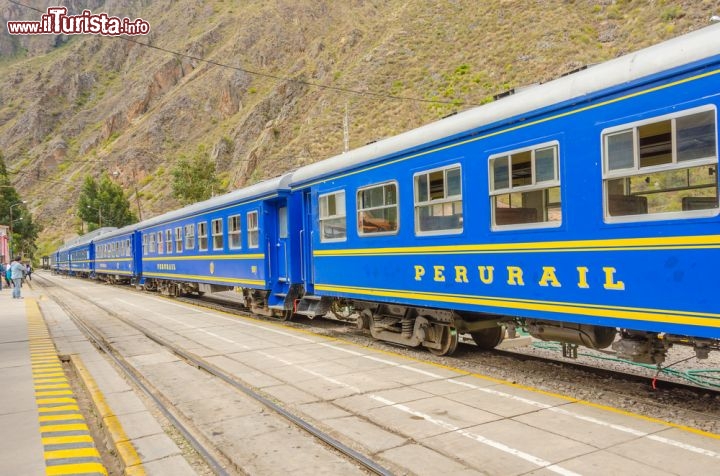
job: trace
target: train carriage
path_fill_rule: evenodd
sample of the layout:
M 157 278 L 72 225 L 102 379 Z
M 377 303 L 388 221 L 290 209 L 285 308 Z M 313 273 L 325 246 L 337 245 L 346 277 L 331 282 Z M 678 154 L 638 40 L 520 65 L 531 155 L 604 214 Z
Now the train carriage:
M 141 223 L 137 227 L 142 237 L 142 284 L 149 289 L 156 289 L 170 295 L 211 292 L 240 288 L 249 306 L 257 312 L 288 317 L 291 312 L 294 296 L 297 291 L 293 286 L 300 278 L 294 258 L 299 252 L 289 242 L 291 236 L 299 236 L 299 220 L 290 219 L 289 207 L 291 200 L 286 183 L 288 177 L 280 177 L 171 212 Z
M 93 275 L 94 267 L 94 249 L 92 243 L 92 238 L 85 235 L 68 246 L 66 251 L 67 261 L 67 274 L 74 276 L 89 277 Z
M 54 253 L 55 258 L 55 265 L 53 269 L 60 274 L 69 274 L 70 268 L 69 254 L 68 250 L 67 245 L 60 248 Z
M 291 189 L 302 196 L 305 217 L 303 287 L 326 304 L 303 300 L 299 311 L 310 315 L 323 313 L 333 300 L 346 299 L 362 314 L 360 322 L 378 338 L 408 345 L 422 345 L 439 354 L 451 353 L 457 344 L 457 332 L 469 332 L 481 346 L 492 347 L 502 338 L 499 324 L 523 327 L 539 338 L 562 341 L 569 356 L 579 344 L 597 348 L 610 346 L 620 328 L 622 339 L 613 345 L 623 357 L 659 363 L 671 342 L 691 342 L 701 357 L 720 337 L 720 307 L 713 298 L 713 272 L 720 267 L 718 203 L 718 151 L 717 112 L 720 95 L 720 26 L 713 26 L 530 89 L 403 134 L 303 168 L 292 174 Z
M 93 241 L 95 250 L 94 263 L 95 276 L 99 279 L 114 283 L 133 283 L 139 278 L 140 262 L 140 235 L 136 230 L 136 225 L 131 225 L 102 235 Z
M 103 235 L 117 229 L 113 227 L 103 227 L 73 239 L 66 243 L 55 252 L 55 268 L 58 273 L 86 277 L 94 277 L 95 263 L 95 253 L 94 240 Z

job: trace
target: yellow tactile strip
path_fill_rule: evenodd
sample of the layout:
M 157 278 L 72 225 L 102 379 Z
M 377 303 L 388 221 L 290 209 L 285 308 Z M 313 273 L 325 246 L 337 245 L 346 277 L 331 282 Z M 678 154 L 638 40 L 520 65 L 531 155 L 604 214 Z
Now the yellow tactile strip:
M 90 396 L 93 401 L 95 408 L 101 417 L 107 433 L 117 450 L 119 456 L 123 463 L 126 476 L 143 476 L 146 474 L 142 461 L 135 448 L 122 427 L 116 415 L 106 401 L 104 396 L 98 387 L 96 382 L 90 373 L 85 367 L 81 359 L 76 355 L 72 355 L 71 359 Z
M 29 331 L 29 343 L 35 396 L 38 409 L 40 429 L 46 467 L 46 474 L 50 476 L 78 474 L 89 475 L 108 475 L 107 471 L 95 446 L 84 418 L 80 412 L 78 404 L 63 371 L 61 362 L 36 302 L 32 299 L 25 299 L 26 309 Z

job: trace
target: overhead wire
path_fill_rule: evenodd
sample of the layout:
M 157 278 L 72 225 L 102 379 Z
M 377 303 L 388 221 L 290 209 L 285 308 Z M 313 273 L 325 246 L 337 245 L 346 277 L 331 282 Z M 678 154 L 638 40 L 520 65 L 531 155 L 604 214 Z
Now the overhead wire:
M 479 104 L 468 103 L 460 101 L 427 99 L 421 98 L 388 94 L 370 91 L 364 91 L 338 86 L 326 84 L 264 72 L 238 66 L 234 66 L 205 58 L 173 50 L 159 46 L 139 41 L 126 35 L 119 35 L 116 38 L 141 46 L 177 56 L 232 70 L 243 72 L 250 75 L 281 81 L 291 82 L 311 87 L 333 91 L 342 93 L 382 99 L 409 101 L 423 103 L 441 104 L 459 106 L 479 106 Z M 10 3 L 42 13 L 46 12 L 31 6 L 26 5 L 16 0 L 6 0 Z

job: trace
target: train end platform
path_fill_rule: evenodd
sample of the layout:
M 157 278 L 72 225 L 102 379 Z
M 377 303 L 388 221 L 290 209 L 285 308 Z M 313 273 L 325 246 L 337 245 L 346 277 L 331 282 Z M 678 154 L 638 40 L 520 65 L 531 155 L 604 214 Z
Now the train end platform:
M 12 290 L 5 287 L 0 291 L 0 384 L 5 388 L 0 394 L 0 440 L 5 442 L 0 453 L 0 474 L 45 475 L 87 474 L 92 475 L 123 474 L 132 475 L 196 474 L 158 422 L 126 382 L 100 353 L 82 334 L 63 310 L 26 284 L 22 290 L 23 299 L 12 299 Z M 90 397 L 90 402 L 80 402 L 72 388 L 64 370 L 63 361 L 69 361 L 85 387 L 82 393 Z M 82 406 L 91 406 L 101 433 L 93 438 L 91 429 L 81 411 Z M 113 458 L 102 457 L 97 444 L 108 448 L 103 453 L 117 455 Z

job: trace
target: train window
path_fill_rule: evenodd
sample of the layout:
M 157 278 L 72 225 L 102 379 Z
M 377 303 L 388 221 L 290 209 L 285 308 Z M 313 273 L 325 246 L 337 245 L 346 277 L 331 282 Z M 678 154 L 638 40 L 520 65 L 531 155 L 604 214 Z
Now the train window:
M 258 211 L 252 211 L 247 213 L 247 222 L 248 244 L 248 248 L 259 248 L 259 236 Z
M 157 250 L 159 254 L 164 254 L 164 250 L 163 235 L 162 231 L 159 231 L 156 233 L 157 239 L 156 238 L 157 244 Z
M 392 234 L 398 232 L 398 209 L 397 186 L 396 182 L 363 188 L 358 190 L 357 195 L 357 220 L 358 234 L 362 236 L 374 234 Z
M 156 251 L 156 241 L 155 234 L 150 232 L 149 237 L 149 252 L 151 253 L 155 253 Z
M 417 234 L 436 234 L 445 232 L 460 233 L 463 229 L 463 212 L 461 174 L 461 168 L 458 164 L 453 166 L 421 173 L 414 176 L 415 218 L 415 229 Z
M 489 160 L 489 185 L 493 228 L 498 229 L 509 227 L 513 229 L 541 226 L 556 226 L 561 222 L 560 181 L 558 171 L 558 143 L 546 143 L 493 156 Z
M 198 247 L 199 251 L 208 251 L 208 241 L 207 226 L 207 222 L 203 221 L 197 224 L 198 228 Z
M 241 234 L 240 215 L 233 215 L 228 218 L 228 229 L 229 245 L 228 245 L 230 249 L 241 249 Z
M 278 207 L 278 234 L 279 238 L 288 238 L 288 218 L 287 207 Z
M 341 191 L 319 196 L 319 219 L 322 242 L 343 241 L 346 239 L 346 216 L 345 191 Z
M 175 249 L 176 253 L 181 253 L 183 249 L 183 235 L 182 231 L 183 231 L 182 227 L 175 227 Z
M 211 221 L 212 230 L 213 250 L 222 250 L 224 246 L 223 239 L 223 220 L 220 218 Z
M 718 188 L 717 171 L 718 165 L 716 113 L 714 108 L 704 107 L 613 128 L 603 133 L 603 171 L 606 221 L 637 221 L 714 214 L 718 213 Z
M 173 244 L 172 229 L 166 229 L 165 232 L 165 236 L 166 250 L 167 254 L 171 254 L 173 251 Z
M 143 234 L 142 244 L 143 254 L 144 256 L 148 254 L 149 252 L 149 237 L 147 234 Z
M 130 257 L 132 253 L 131 252 L 130 240 L 126 238 L 125 242 L 126 250 L 126 254 L 125 252 L 126 257 Z
M 185 236 L 185 246 L 186 250 L 191 250 L 195 248 L 195 224 L 189 224 L 184 226 Z

